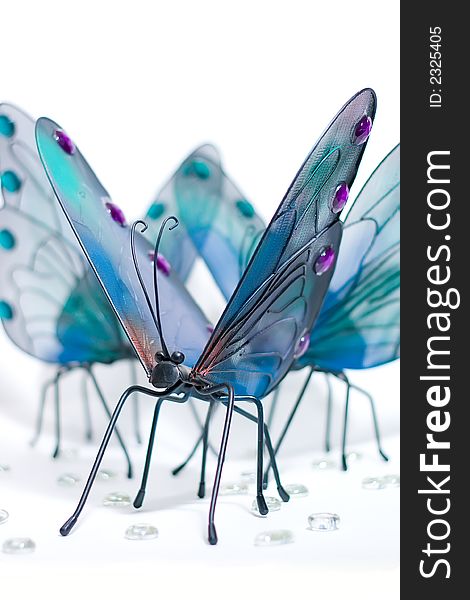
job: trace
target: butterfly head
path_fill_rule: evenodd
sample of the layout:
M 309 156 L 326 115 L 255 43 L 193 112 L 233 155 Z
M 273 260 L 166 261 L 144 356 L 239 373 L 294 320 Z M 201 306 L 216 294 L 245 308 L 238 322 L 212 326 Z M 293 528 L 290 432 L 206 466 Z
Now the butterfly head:
M 182 366 L 186 356 L 181 352 L 175 351 L 168 355 L 163 352 L 157 352 L 155 355 L 156 363 L 151 373 L 150 382 L 153 386 L 159 389 L 165 389 L 172 388 L 185 380 L 185 368 Z

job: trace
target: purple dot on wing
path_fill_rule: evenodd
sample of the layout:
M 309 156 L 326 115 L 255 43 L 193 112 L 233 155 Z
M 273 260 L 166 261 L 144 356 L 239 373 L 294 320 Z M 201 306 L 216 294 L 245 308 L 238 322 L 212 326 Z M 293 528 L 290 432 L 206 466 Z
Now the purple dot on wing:
M 157 253 L 157 261 L 156 265 L 158 270 L 164 274 L 165 276 L 169 276 L 171 272 L 171 266 L 169 262 L 163 254 Z M 152 250 L 149 254 L 149 258 L 153 263 L 155 259 L 155 254 Z
M 310 343 L 310 334 L 306 331 L 299 339 L 296 345 L 294 352 L 294 359 L 297 359 L 304 355 L 307 350 L 308 350 Z
M 335 251 L 331 246 L 327 246 L 329 247 L 324 248 L 316 260 L 314 266 L 314 270 L 317 275 L 321 275 L 329 270 L 332 266 L 334 262 L 335 256 Z
M 58 144 L 67 154 L 72 155 L 74 154 L 76 149 L 75 145 L 70 137 L 61 129 L 54 130 L 54 138 Z
M 339 213 L 343 209 L 346 204 L 349 197 L 349 187 L 344 181 L 337 186 L 333 197 L 331 203 L 331 208 L 333 213 Z
M 354 130 L 353 137 L 353 143 L 357 145 L 363 144 L 368 138 L 372 129 L 372 120 L 368 115 L 364 115 L 359 121 L 356 125 Z
M 111 202 L 106 202 L 105 205 L 112 219 L 117 223 L 123 227 L 126 225 L 126 219 L 124 214 L 122 210 L 115 204 Z

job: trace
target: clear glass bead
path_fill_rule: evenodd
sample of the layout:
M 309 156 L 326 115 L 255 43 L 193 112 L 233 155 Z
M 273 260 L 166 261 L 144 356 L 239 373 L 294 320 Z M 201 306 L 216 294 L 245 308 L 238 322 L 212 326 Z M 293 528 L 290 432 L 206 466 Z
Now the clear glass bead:
M 273 512 L 281 510 L 282 502 L 277 498 L 269 496 L 265 496 L 265 499 L 269 512 Z M 252 503 L 251 508 L 251 512 L 256 516 L 261 517 L 265 517 L 268 515 L 262 515 L 259 513 L 257 500 L 255 498 Z
M 6 472 L 10 471 L 10 465 L 3 463 L 4 464 L 0 464 L 0 473 L 2 472 Z
M 308 496 L 309 492 L 308 488 L 302 484 L 288 484 L 284 486 L 285 491 L 289 494 L 290 497 L 296 498 L 300 498 Z
M 6 510 L 2 509 L 0 509 L 0 525 L 4 523 L 8 520 L 9 516 L 9 514 Z
M 346 456 L 346 460 L 348 465 L 352 464 L 362 459 L 362 454 L 358 453 L 359 452 L 351 451 L 353 452 L 349 452 Z
M 125 507 L 131 505 L 131 500 L 130 496 L 124 493 L 120 492 L 113 492 L 105 496 L 103 500 L 103 505 L 109 507 Z
M 383 480 L 383 478 L 379 477 L 367 477 L 362 480 L 362 485 L 363 489 L 372 490 L 377 490 L 384 489 L 386 486 Z
M 219 491 L 219 495 L 223 496 L 238 495 L 243 495 L 248 493 L 249 487 L 247 483 L 243 482 L 231 482 L 221 486 Z
M 67 474 L 63 474 L 58 477 L 57 482 L 60 486 L 67 487 L 72 487 L 76 485 L 80 482 L 80 477 L 74 474 L 66 473 Z
M 381 478 L 382 482 L 386 488 L 396 488 L 400 487 L 400 476 L 396 474 L 389 474 L 391 475 L 386 475 L 382 477 Z
M 332 460 L 328 459 L 322 459 L 314 461 L 313 460 L 312 466 L 313 468 L 321 470 L 332 469 L 336 467 L 336 465 Z
M 314 513 L 308 516 L 308 520 L 309 528 L 314 531 L 334 531 L 339 528 L 340 518 L 337 514 L 333 513 Z
M 253 471 L 243 471 L 240 475 L 242 481 L 245 482 L 250 483 L 254 483 L 256 480 L 256 473 Z
M 276 546 L 291 543 L 294 541 L 294 536 L 292 532 L 293 531 L 281 529 L 279 530 L 275 530 L 262 532 L 256 535 L 254 542 L 254 546 Z
M 4 553 L 11 554 L 25 554 L 32 553 L 35 549 L 35 543 L 29 538 L 10 538 L 5 541 L 2 548 Z
M 157 538 L 159 534 L 157 528 L 149 524 L 140 523 L 132 525 L 126 529 L 125 534 L 125 538 L 131 540 L 148 540 Z
M 117 477 L 117 473 L 111 470 L 104 469 L 100 469 L 97 474 L 97 475 L 96 479 L 99 481 L 106 482 L 110 480 L 114 479 Z

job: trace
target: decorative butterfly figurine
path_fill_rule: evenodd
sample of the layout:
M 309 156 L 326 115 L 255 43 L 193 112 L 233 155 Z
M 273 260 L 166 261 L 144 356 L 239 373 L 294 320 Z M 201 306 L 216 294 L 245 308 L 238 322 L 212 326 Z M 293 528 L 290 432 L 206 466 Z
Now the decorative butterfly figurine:
M 340 111 L 304 162 L 253 253 L 252 257 L 214 330 L 173 271 L 160 268 L 157 259 L 164 227 L 171 217 L 163 222 L 154 249 L 137 229 L 142 221 L 128 227 L 108 209 L 112 201 L 73 142 L 57 124 L 44 118 L 37 121 L 36 138 L 41 159 L 59 201 L 85 253 L 134 348 L 153 388 L 132 385 L 121 396 L 109 424 L 77 508 L 61 529 L 62 536 L 69 534 L 84 506 L 118 417 L 128 397 L 137 391 L 160 399 L 171 399 L 185 401 L 174 396 L 177 392 L 189 393 L 202 400 L 225 403 L 227 407 L 209 513 L 208 536 L 211 545 L 217 542 L 214 516 L 235 401 L 255 402 L 258 412 L 258 459 L 257 500 L 260 514 L 268 512 L 262 489 L 262 463 L 264 420 L 261 399 L 273 390 L 289 370 L 303 348 L 303 339 L 314 323 L 331 279 L 340 242 L 342 226 L 331 204 L 338 186 L 343 181 L 352 186 L 375 115 L 376 100 L 373 90 L 365 89 L 354 96 Z M 136 500 L 142 500 L 141 489 Z
M 1 104 L 0 109 L 0 167 L 3 204 L 0 210 L 0 317 L 8 337 L 23 351 L 40 360 L 57 366 L 56 375 L 43 387 L 35 443 L 40 435 L 47 391 L 52 384 L 55 389 L 56 430 L 56 444 L 53 456 L 57 457 L 60 452 L 60 393 L 59 382 L 65 373 L 81 367 L 91 380 L 107 414 L 111 414 L 92 368 L 95 363 L 108 364 L 121 359 L 135 360 L 135 355 L 110 307 L 95 276 L 84 258 L 52 191 L 38 155 L 35 139 L 35 121 L 22 111 L 8 104 Z M 128 466 L 128 475 L 132 476 L 132 468 L 127 450 L 118 431 L 118 439 L 123 449 Z M 87 437 L 91 437 L 91 421 L 88 420 Z M 86 413 L 89 416 L 87 398 L 84 394 Z
M 347 384 L 343 438 L 343 468 L 347 468 L 345 448 L 350 389 L 357 389 L 370 399 L 374 428 L 381 456 L 387 458 L 380 445 L 379 429 L 373 400 L 368 392 L 350 382 L 343 370 L 369 368 L 395 360 L 399 355 L 399 305 L 400 283 L 399 246 L 399 145 L 378 166 L 352 205 L 345 220 L 345 239 L 342 243 L 334 276 L 313 330 L 304 336 L 302 348 L 291 369 L 310 367 L 309 374 L 276 446 L 276 453 L 281 444 L 304 395 L 313 372 L 318 371 L 334 375 Z M 262 236 L 265 226 L 253 207 L 224 172 L 219 162 L 211 162 L 198 156 L 198 170 L 183 165 L 193 178 L 175 177 L 175 188 L 180 220 L 184 223 L 187 232 L 226 298 L 230 296 L 251 256 L 253 245 Z M 341 182 L 336 189 L 331 208 L 339 213 L 346 206 L 350 191 L 346 182 Z M 331 389 L 329 385 L 326 448 L 330 450 L 331 400 Z M 269 420 L 270 424 L 279 396 L 279 386 L 275 391 Z M 198 171 L 211 174 L 196 181 Z

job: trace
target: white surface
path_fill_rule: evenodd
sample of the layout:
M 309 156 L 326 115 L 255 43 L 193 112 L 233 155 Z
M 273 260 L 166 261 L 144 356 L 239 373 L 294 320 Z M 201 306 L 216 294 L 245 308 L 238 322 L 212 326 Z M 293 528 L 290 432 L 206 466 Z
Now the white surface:
M 355 185 L 356 192 L 379 161 L 399 140 L 398 1 L 379 3 L 370 1 L 210 2 L 82 1 L 76 4 L 45 0 L 38 2 L 11 2 L 2 9 L 0 98 L 14 102 L 36 116 L 44 114 L 58 120 L 74 138 L 107 188 L 130 218 L 141 215 L 157 189 L 188 151 L 206 139 L 220 145 L 228 172 L 265 217 L 269 218 L 310 147 L 340 106 L 361 87 L 374 87 L 379 103 L 375 127 Z M 47 458 L 54 440 L 44 436 L 36 452 L 27 447 L 37 406 L 38 386 L 49 371 L 21 353 L 0 335 L 0 461 L 12 464 L 11 474 L 0 474 L 0 505 L 10 511 L 10 522 L 0 527 L 0 541 L 11 535 L 32 535 L 39 547 L 30 557 L 8 557 L 0 553 L 1 592 L 4 596 L 6 574 L 17 577 L 5 597 L 75 598 L 160 596 L 167 598 L 253 597 L 256 590 L 277 599 L 301 589 L 303 597 L 398 598 L 398 490 L 366 492 L 359 487 L 362 476 L 399 470 L 397 465 L 377 463 L 373 446 L 347 476 L 339 472 L 317 473 L 310 471 L 311 449 L 320 449 L 324 422 L 323 402 L 306 402 L 290 435 L 282 463 L 285 482 L 301 481 L 311 487 L 309 499 L 293 501 L 269 518 L 269 527 L 288 526 L 295 530 L 297 543 L 285 548 L 256 549 L 251 545 L 255 534 L 267 525 L 246 512 L 248 498 L 222 499 L 217 516 L 220 545 L 212 549 L 204 543 L 207 502 L 193 502 L 197 479 L 197 463 L 177 482 L 168 476 L 168 467 L 184 457 L 197 431 L 185 407 L 165 408 L 145 513 L 134 516 L 131 509 L 115 512 L 99 507 L 100 497 L 116 487 L 135 492 L 137 482 L 98 484 L 82 523 L 68 540 L 57 536 L 57 527 L 73 508 L 80 490 L 59 488 L 55 481 L 59 474 L 73 469 L 85 476 L 95 447 L 82 449 L 78 463 L 54 463 Z M 387 447 L 396 461 L 398 424 L 398 364 L 352 375 L 375 396 Z M 254 426 L 236 420 L 225 478 L 236 477 L 254 452 Z M 83 423 L 75 374 L 64 383 L 64 445 L 79 445 Z M 305 531 L 307 514 L 318 509 L 338 512 L 342 519 L 342 531 L 324 536 Z M 365 400 L 357 398 L 352 406 L 350 442 L 354 446 L 370 439 L 370 417 Z M 128 367 L 118 364 L 109 370 L 100 369 L 98 375 L 112 403 L 128 380 Z M 162 535 L 153 542 L 132 542 L 122 539 L 127 524 L 144 520 L 156 523 Z M 196 277 L 191 286 L 213 318 L 223 309 L 218 296 Z M 275 428 L 275 435 L 304 375 L 298 374 L 289 381 Z M 334 440 L 339 438 L 342 403 L 339 384 L 336 388 Z M 120 449 L 113 447 L 105 464 L 122 468 Z M 96 432 L 103 431 L 104 421 L 96 402 L 92 402 Z M 310 395 L 323 398 L 324 388 L 319 377 Z M 129 415 L 124 415 L 122 428 L 130 439 Z M 151 405 L 142 411 L 148 428 Z M 49 407 L 46 431 L 51 432 L 52 420 Z M 142 464 L 143 453 L 131 448 Z

